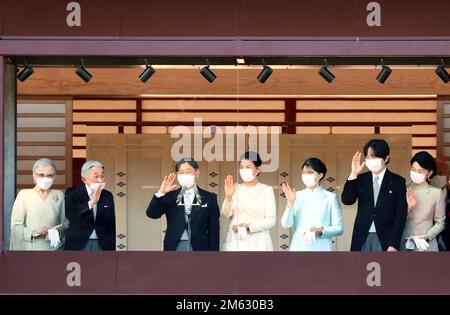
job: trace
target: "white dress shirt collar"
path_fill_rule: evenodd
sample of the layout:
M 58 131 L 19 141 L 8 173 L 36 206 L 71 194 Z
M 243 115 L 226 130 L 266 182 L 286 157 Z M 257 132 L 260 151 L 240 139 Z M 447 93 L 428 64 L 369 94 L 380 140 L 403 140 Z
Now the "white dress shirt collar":
M 86 189 L 89 197 L 92 197 L 90 196 L 94 193 L 93 192 L 90 188 L 88 184 L 85 184 Z
M 378 181 L 380 185 L 380 187 L 382 182 L 387 169 L 386 166 L 383 171 L 378 174 L 376 174 L 372 173 L 372 183 L 375 179 L 375 176 L 378 176 Z

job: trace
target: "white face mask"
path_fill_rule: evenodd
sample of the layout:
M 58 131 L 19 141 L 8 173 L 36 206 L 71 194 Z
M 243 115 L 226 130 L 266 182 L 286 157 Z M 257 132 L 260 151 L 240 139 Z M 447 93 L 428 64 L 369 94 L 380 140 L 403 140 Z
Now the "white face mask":
M 44 177 L 45 178 L 40 178 L 36 179 L 36 183 L 39 188 L 45 190 L 49 189 L 52 185 L 53 184 L 53 180 L 52 178 Z
M 255 176 L 253 174 L 253 169 L 247 168 L 243 168 L 239 170 L 239 171 L 241 178 L 244 182 L 250 182 L 254 180 Z
M 90 183 L 90 188 L 92 192 L 96 191 L 99 186 L 101 190 L 105 189 L 106 185 L 106 183 L 104 182 L 100 183 L 96 182 L 91 184 Z
M 377 158 L 375 159 L 366 159 L 365 162 L 368 169 L 373 173 L 378 173 L 383 167 L 382 160 L 381 158 Z
M 316 180 L 316 176 L 313 174 L 302 174 L 302 180 L 305 185 L 309 188 L 315 187 L 318 182 Z
M 413 183 L 417 184 L 421 184 L 421 183 L 425 182 L 426 178 L 425 174 L 422 174 L 411 170 L 410 172 L 410 176 Z
M 178 174 L 177 177 L 177 179 L 180 185 L 185 188 L 191 188 L 195 183 L 195 176 L 190 174 Z

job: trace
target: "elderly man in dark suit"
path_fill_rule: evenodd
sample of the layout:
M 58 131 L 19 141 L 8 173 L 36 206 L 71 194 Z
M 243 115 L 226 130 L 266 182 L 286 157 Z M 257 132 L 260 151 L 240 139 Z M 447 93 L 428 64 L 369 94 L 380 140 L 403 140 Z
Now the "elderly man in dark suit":
M 105 189 L 104 174 L 104 167 L 100 162 L 90 160 L 83 164 L 81 171 L 83 183 L 82 185 L 70 188 L 65 192 L 65 206 L 66 216 L 69 221 L 69 227 L 66 234 L 65 250 L 110 251 L 115 250 L 116 244 L 116 237 L 115 214 L 113 194 Z

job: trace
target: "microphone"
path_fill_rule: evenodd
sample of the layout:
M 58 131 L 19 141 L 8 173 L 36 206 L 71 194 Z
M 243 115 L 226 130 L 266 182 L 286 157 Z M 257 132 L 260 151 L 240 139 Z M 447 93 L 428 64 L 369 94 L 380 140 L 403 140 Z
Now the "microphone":
M 193 192 L 195 196 L 196 202 L 197 203 L 192 203 L 191 200 L 187 200 L 184 198 L 185 194 L 189 189 L 187 189 L 184 187 L 182 187 L 178 195 L 176 200 L 178 206 L 184 206 L 185 208 L 185 213 L 189 216 L 190 216 L 192 208 L 192 206 L 200 206 L 201 204 L 201 197 L 197 188 L 195 187 Z

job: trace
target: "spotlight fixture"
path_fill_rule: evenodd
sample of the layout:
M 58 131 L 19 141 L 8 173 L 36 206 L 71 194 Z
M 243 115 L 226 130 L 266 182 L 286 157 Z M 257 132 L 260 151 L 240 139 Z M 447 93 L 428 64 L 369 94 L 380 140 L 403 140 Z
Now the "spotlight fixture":
M 148 81 L 150 78 L 156 71 L 153 67 L 149 65 L 147 59 L 145 59 L 145 61 L 146 67 L 144 71 L 140 74 L 139 79 L 141 81 L 144 83 Z
M 206 59 L 207 65 L 208 66 L 203 67 L 200 71 L 203 77 L 211 83 L 217 78 L 215 74 L 214 74 L 210 68 L 210 64 L 208 59 Z
M 81 58 L 81 63 L 78 67 L 75 72 L 78 76 L 86 82 L 88 82 L 91 80 L 92 76 L 85 68 L 84 60 L 85 59 Z
M 377 75 L 376 79 L 379 83 L 384 84 L 384 83 L 390 75 L 392 71 L 392 69 L 384 64 L 383 59 L 381 59 L 381 62 L 382 68 L 378 75 Z
M 441 79 L 444 83 L 448 83 L 450 80 L 450 74 L 446 71 L 445 66 L 443 59 L 441 59 L 441 65 L 440 65 L 436 68 L 435 72 Z
M 24 82 L 28 77 L 32 75 L 34 71 L 32 67 L 26 63 L 26 61 L 25 60 L 25 65 L 24 69 L 21 70 L 17 75 L 18 80 L 22 82 Z
M 326 59 L 324 59 L 324 64 L 319 71 L 319 75 L 323 77 L 328 83 L 330 83 L 335 79 L 335 75 L 334 75 L 329 71 L 327 67 L 328 67 Z
M 264 61 L 264 59 L 262 59 L 263 64 L 263 68 L 262 70 L 257 77 L 257 80 L 261 83 L 265 83 L 272 73 L 273 72 L 272 68 L 266 65 Z

